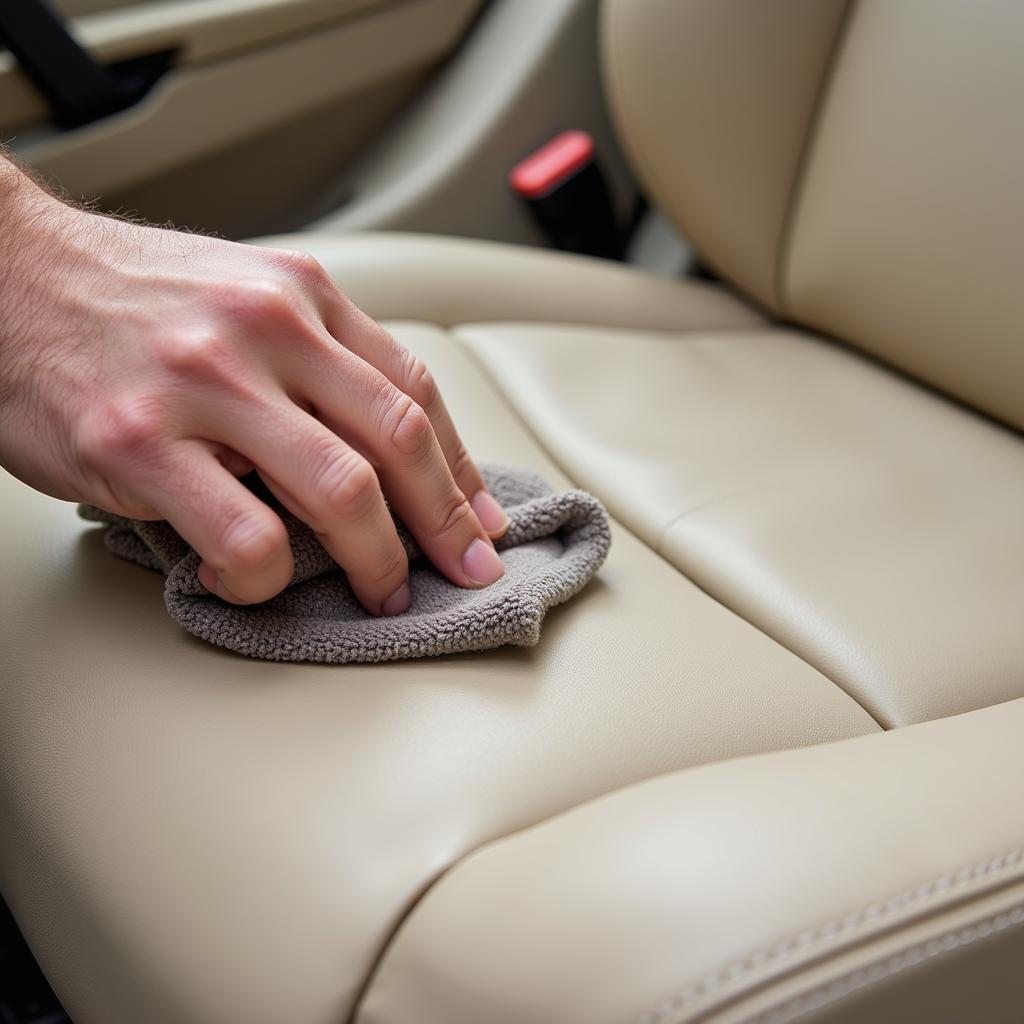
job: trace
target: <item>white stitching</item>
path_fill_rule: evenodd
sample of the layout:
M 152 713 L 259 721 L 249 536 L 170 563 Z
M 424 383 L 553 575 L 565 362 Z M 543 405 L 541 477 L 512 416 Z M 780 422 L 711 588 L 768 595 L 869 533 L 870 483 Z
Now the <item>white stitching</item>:
M 805 960 L 822 947 L 840 945 L 851 940 L 859 932 L 880 928 L 892 920 L 920 913 L 925 906 L 942 899 L 952 899 L 985 884 L 992 884 L 1003 876 L 1019 873 L 1024 865 L 1024 848 L 1018 848 L 988 861 L 963 867 L 912 890 L 901 893 L 810 929 L 806 929 L 764 950 L 756 950 L 743 959 L 705 976 L 639 1018 L 636 1024 L 665 1024 L 669 1015 L 693 1009 L 699 1004 L 734 995 L 750 981 L 752 976 L 763 975 L 787 961 Z
M 807 1012 L 835 1002 L 865 987 L 936 957 L 945 955 L 973 942 L 1024 923 L 1024 902 L 997 914 L 915 945 L 859 968 L 777 1006 L 771 1008 L 748 1020 L 746 1024 L 789 1024 Z

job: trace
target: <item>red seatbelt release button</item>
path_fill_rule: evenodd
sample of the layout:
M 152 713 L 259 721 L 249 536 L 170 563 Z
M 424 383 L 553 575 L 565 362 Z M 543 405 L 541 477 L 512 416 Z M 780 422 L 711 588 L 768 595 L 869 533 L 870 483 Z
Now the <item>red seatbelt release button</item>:
M 594 142 L 589 133 L 578 130 L 570 130 L 562 133 L 516 165 L 509 174 L 509 181 L 514 191 L 525 199 L 537 199 L 553 191 L 594 159 Z

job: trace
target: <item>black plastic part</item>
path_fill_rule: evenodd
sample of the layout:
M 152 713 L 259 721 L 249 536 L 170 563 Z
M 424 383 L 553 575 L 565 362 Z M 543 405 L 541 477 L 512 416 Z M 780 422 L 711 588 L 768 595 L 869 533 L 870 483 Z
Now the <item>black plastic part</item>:
M 61 17 L 43 0 L 0 0 L 0 39 L 12 52 L 25 72 L 50 104 L 57 124 L 66 128 L 78 127 L 127 108 L 139 100 L 169 66 L 172 53 L 162 53 L 107 67 L 100 65 L 77 42 L 68 31 Z
M 566 251 L 612 259 L 621 259 L 624 251 L 624 233 L 617 223 L 606 181 L 596 161 L 590 161 L 542 196 L 524 200 L 541 228 L 556 247 Z

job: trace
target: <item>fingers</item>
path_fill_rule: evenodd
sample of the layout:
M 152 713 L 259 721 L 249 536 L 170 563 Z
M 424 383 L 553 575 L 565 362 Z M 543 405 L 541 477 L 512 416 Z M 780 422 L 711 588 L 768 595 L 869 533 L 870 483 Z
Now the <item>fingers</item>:
M 389 332 L 363 313 L 349 301 L 341 297 L 327 323 L 332 335 L 350 351 L 380 372 L 398 389 L 413 400 L 425 413 L 457 486 L 468 499 L 478 519 L 491 538 L 501 537 L 508 530 L 508 517 L 487 489 L 478 468 L 469 455 L 457 431 L 431 373 L 423 361 L 414 356 L 396 341 Z
M 505 571 L 490 539 L 461 489 L 457 486 L 425 411 L 364 361 L 338 345 L 326 351 L 323 366 L 303 377 L 303 396 L 315 407 L 317 417 L 338 435 L 354 439 L 372 459 L 387 497 L 433 564 L 451 580 L 464 588 L 489 585 Z
M 224 468 L 215 455 L 199 442 L 183 442 L 150 468 L 155 471 L 138 473 L 133 488 L 152 505 L 203 558 L 198 576 L 205 587 L 227 601 L 244 604 L 267 600 L 283 590 L 292 577 L 293 562 L 286 531 L 279 517 Z
M 355 595 L 372 615 L 393 615 L 406 611 L 411 601 L 407 558 L 386 505 L 378 478 L 369 462 L 317 420 L 296 407 L 282 403 L 266 408 L 258 418 L 239 414 L 226 429 L 226 442 L 254 462 L 263 479 L 281 502 L 315 531 L 319 540 L 335 561 L 345 570 Z

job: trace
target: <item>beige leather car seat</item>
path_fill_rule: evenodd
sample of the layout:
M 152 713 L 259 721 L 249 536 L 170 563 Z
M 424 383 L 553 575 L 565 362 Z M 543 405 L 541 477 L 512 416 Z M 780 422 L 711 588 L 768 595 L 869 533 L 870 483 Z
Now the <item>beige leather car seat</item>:
M 548 619 L 539 648 L 400 664 L 335 668 L 250 662 L 192 641 L 164 614 L 158 577 L 110 558 L 72 510 L 4 478 L 3 698 L 0 719 L 0 887 L 76 1024 L 604 1024 L 723 1022 L 1020 1022 L 1024 1012 L 1024 410 L 1023 6 L 1010 0 L 611 0 L 605 7 L 606 78 L 624 140 L 649 191 L 730 284 L 667 281 L 582 258 L 430 237 L 298 237 L 274 242 L 312 250 L 351 295 L 431 364 L 476 455 L 530 466 L 598 493 L 617 518 L 612 554 L 594 585 Z

